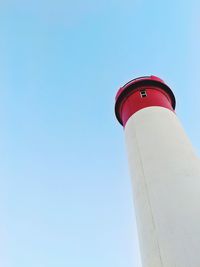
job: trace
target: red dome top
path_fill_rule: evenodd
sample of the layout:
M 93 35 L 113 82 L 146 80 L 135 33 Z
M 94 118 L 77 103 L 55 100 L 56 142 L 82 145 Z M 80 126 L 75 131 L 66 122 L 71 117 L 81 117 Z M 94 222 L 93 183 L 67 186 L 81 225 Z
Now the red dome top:
M 116 97 L 115 108 L 115 113 L 118 120 L 121 124 L 125 126 L 125 124 L 129 117 L 139 110 L 146 107 L 153 106 L 162 106 L 169 109 L 174 110 L 176 103 L 174 95 L 170 88 L 167 86 L 163 80 L 155 76 L 144 76 L 131 80 L 118 90 Z M 148 91 L 147 97 L 144 99 L 138 97 L 139 92 L 144 89 Z M 129 98 L 137 91 L 137 98 L 136 95 L 132 97 L 131 101 L 125 101 Z M 127 107 L 124 111 L 124 104 L 128 105 L 128 110 Z

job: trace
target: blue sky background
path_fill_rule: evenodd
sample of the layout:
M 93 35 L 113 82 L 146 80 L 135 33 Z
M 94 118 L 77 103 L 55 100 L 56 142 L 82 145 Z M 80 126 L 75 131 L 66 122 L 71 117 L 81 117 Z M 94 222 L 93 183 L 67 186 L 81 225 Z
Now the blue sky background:
M 199 135 L 200 131 L 199 119 L 200 115 L 199 99 L 200 95 L 200 22 L 198 1 L 113 0 L 109 1 L 80 0 L 70 1 L 59 0 L 50 2 L 46 0 L 1 0 L 0 5 L 0 146 L 0 264 L 3 267 L 112 267 L 141 267 L 132 199 L 131 186 L 124 142 L 123 130 L 114 117 L 114 99 L 117 89 L 127 81 L 137 76 L 154 74 L 162 78 L 172 87 L 177 99 L 177 113 L 195 147 L 200 151 Z

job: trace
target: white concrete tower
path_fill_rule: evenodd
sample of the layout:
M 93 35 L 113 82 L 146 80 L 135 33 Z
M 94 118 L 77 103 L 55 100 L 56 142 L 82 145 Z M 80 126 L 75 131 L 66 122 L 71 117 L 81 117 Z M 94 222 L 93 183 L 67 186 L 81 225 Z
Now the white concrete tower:
M 200 162 L 174 111 L 175 107 L 175 99 L 174 95 L 168 86 L 160 79 L 154 76 L 149 76 L 132 80 L 121 88 L 118 92 L 116 98 L 115 110 L 117 119 L 124 127 L 133 188 L 134 201 L 141 253 L 143 267 L 200 267 Z

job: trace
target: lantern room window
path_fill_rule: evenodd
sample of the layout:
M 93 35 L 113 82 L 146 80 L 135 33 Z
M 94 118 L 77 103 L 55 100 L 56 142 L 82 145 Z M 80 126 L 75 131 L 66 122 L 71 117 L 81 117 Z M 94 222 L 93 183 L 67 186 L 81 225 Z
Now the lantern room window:
M 140 93 L 141 98 L 147 97 L 147 93 L 146 90 L 141 90 Z

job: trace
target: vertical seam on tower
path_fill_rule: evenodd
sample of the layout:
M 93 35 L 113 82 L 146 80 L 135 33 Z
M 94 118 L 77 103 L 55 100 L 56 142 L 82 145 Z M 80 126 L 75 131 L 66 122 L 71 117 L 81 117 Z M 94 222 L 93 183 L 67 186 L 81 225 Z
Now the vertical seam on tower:
M 150 207 L 151 217 L 153 224 L 156 234 L 156 241 L 159 253 L 160 261 L 161 265 L 163 266 L 162 258 L 161 256 L 161 252 L 157 236 L 156 227 L 156 226 L 153 216 L 153 211 L 151 205 L 150 198 L 147 185 L 147 182 L 145 178 L 145 174 L 143 165 L 142 160 L 141 153 L 140 153 L 138 141 L 137 136 L 136 129 L 132 132 L 134 132 L 136 141 L 136 147 L 138 152 L 139 162 L 141 166 L 142 174 L 144 179 L 145 189 L 148 201 L 149 207 Z

